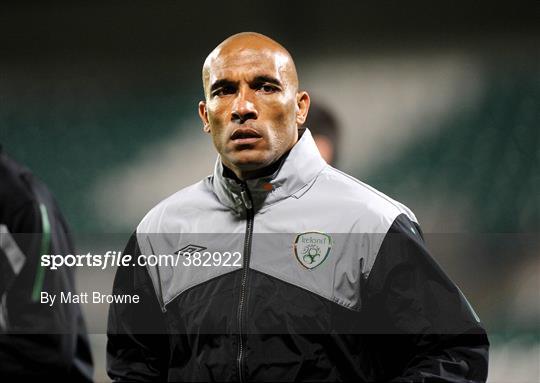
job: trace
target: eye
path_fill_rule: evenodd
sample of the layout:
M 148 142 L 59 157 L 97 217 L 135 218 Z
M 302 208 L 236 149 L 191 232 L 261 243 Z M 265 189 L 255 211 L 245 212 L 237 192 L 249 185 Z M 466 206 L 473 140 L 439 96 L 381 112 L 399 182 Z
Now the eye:
M 279 91 L 279 88 L 274 85 L 270 84 L 263 84 L 258 88 L 261 90 L 265 93 L 273 93 Z
M 215 90 L 212 94 L 212 96 L 216 96 L 220 97 L 223 96 L 233 94 L 236 92 L 236 88 L 233 86 L 224 86 Z

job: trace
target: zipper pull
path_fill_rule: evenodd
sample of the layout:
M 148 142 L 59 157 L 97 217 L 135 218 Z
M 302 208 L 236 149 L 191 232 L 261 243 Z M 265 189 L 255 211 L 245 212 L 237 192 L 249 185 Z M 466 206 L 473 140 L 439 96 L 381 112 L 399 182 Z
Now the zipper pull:
M 248 210 L 252 209 L 252 205 L 251 200 L 246 189 L 243 189 L 241 192 L 241 197 L 245 206 Z

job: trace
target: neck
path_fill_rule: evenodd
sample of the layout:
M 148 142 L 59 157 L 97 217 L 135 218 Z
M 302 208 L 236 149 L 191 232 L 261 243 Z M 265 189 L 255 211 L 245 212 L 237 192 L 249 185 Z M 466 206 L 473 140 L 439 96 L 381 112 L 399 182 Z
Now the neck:
M 224 170 L 223 175 L 228 178 L 234 179 L 239 182 L 243 182 L 252 179 L 260 178 L 274 174 L 281 166 L 287 157 L 290 151 L 288 151 L 283 155 L 276 161 L 269 165 L 262 168 L 256 169 L 249 171 L 239 171 L 241 170 L 234 171 L 228 167 L 224 163 L 223 166 Z

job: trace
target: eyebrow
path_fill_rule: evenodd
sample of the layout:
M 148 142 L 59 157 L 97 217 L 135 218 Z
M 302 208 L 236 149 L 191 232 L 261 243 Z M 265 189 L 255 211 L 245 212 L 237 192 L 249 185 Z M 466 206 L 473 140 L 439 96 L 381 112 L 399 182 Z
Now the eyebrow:
M 254 78 L 250 83 L 254 84 L 267 83 L 273 84 L 281 87 L 282 83 L 274 77 L 267 75 L 259 75 Z M 217 89 L 225 86 L 234 85 L 238 83 L 227 79 L 218 79 L 211 85 L 210 90 L 211 93 Z
M 252 83 L 268 83 L 276 85 L 281 87 L 282 85 L 282 83 L 277 79 L 271 76 L 265 75 L 259 75 L 261 76 L 257 76 L 253 79 Z

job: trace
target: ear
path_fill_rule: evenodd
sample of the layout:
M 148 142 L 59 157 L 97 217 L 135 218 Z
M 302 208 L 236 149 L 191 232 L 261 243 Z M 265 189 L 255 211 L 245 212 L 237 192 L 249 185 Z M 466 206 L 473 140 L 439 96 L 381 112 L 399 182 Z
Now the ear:
M 203 131 L 206 133 L 210 133 L 210 126 L 208 118 L 206 106 L 206 102 L 204 101 L 200 101 L 198 107 L 198 112 L 201 120 L 203 124 Z
M 297 92 L 296 101 L 297 101 L 296 120 L 297 126 L 301 126 L 306 120 L 308 114 L 310 103 L 310 97 L 308 93 L 304 91 Z

